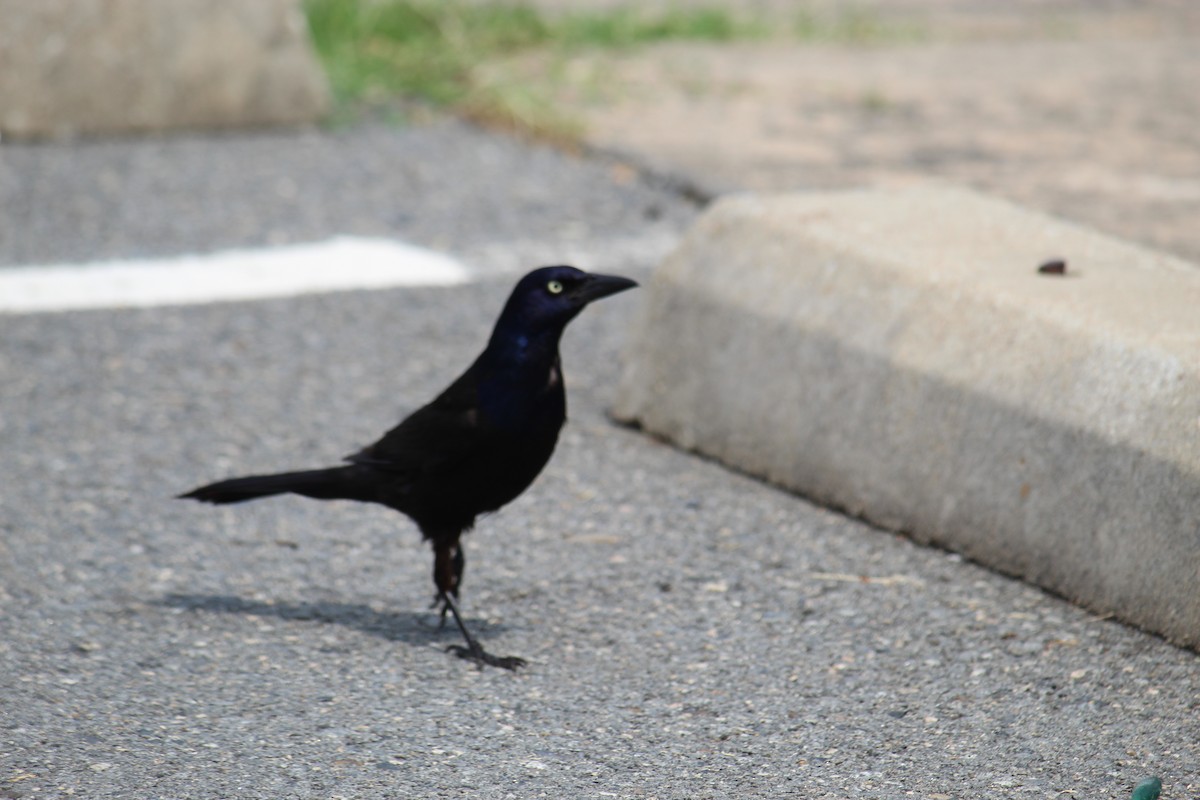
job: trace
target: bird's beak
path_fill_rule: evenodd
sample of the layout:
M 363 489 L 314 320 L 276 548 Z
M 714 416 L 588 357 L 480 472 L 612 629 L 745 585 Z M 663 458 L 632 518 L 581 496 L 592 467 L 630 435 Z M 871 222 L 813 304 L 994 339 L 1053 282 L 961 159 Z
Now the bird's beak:
M 591 302 L 638 286 L 636 282 L 626 277 L 589 273 L 586 277 L 575 289 L 572 293 L 573 298 L 582 304 L 586 304 Z

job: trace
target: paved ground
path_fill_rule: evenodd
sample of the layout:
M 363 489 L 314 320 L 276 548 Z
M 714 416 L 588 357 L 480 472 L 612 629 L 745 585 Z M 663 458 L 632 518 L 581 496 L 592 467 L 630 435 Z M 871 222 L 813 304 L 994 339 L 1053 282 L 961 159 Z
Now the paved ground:
M 630 168 L 603 163 L 564 170 L 563 163 L 576 164 L 547 149 L 526 149 L 504 138 L 458 130 L 447 143 L 434 133 L 406 136 L 384 126 L 368 125 L 335 133 L 247 134 L 95 141 L 77 148 L 49 144 L 5 146 L 0 154 L 0 264 L 75 262 L 306 242 L 340 234 L 393 237 L 456 253 L 480 270 L 511 269 L 553 257 L 610 262 L 626 253 L 645 257 L 668 246 L 693 210 L 662 191 L 643 188 Z
M 449 124 L 402 130 L 368 126 L 335 134 L 259 135 L 5 148 L 0 263 L 39 262 L 319 238 L 334 232 L 386 233 L 452 249 L 493 274 L 465 287 L 340 294 L 246 304 L 0 317 L 0 529 L 0 798 L 789 797 L 1123 797 L 1143 775 L 1162 775 L 1168 799 L 1200 791 L 1200 673 L 1195 655 L 958 560 L 862 525 L 608 423 L 605 414 L 636 292 L 598 305 L 572 326 L 564 346 L 572 418 L 553 464 L 529 493 L 470 536 L 465 608 L 491 649 L 531 660 L 524 672 L 478 671 L 440 652 L 456 636 L 429 630 L 429 558 L 409 524 L 385 510 L 282 499 L 224 511 L 170 500 L 173 493 L 230 472 L 330 461 L 366 441 L 440 387 L 474 356 L 518 266 L 576 254 L 585 266 L 642 276 L 694 215 L 692 206 L 605 163 L 577 161 Z

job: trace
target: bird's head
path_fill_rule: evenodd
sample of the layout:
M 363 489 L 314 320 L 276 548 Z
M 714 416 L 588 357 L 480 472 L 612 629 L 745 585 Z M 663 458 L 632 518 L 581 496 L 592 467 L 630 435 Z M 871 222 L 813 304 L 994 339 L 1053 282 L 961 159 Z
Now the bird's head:
M 628 278 L 586 272 L 570 266 L 550 266 L 537 269 L 527 274 L 517 283 L 496 325 L 496 333 L 534 337 L 548 331 L 561 333 L 562 329 L 587 305 L 593 301 L 637 286 L 636 282 Z

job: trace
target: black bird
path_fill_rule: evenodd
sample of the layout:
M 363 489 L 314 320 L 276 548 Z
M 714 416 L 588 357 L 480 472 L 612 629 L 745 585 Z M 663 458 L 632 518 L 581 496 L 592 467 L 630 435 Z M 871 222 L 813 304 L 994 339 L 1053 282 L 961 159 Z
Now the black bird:
M 380 503 L 410 516 L 434 550 L 433 577 L 443 620 L 449 610 L 467 643 L 447 649 L 476 663 L 515 669 L 526 664 L 520 657 L 497 657 L 486 652 L 466 627 L 456 604 L 465 564 L 460 538 L 473 527 L 477 515 L 499 509 L 526 489 L 549 461 L 565 418 L 565 393 L 558 346 L 564 328 L 588 303 L 638 285 L 625 277 L 587 273 L 566 265 L 540 268 L 522 277 L 511 294 L 482 353 L 464 373 L 431 402 L 412 413 L 378 441 L 345 459 L 345 465 L 322 469 L 235 478 L 201 487 L 179 496 L 221 505 L 287 493 L 323 500 L 344 499 Z

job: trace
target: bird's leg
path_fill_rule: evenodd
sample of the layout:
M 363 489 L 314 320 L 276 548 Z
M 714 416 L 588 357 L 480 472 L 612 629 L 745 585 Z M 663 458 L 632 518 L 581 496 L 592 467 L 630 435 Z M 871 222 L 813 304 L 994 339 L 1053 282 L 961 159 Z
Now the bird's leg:
M 444 629 L 446 617 L 448 609 L 443 602 L 440 592 L 436 592 L 428 608 L 431 609 L 439 609 L 439 621 L 436 627 L 440 630 Z
M 438 588 L 429 609 L 440 607 L 438 630 L 444 628 L 449 607 L 443 599 L 443 592 L 447 591 L 457 599 L 465 564 L 465 557 L 461 545 L 434 545 L 435 557 L 433 575 L 434 582 Z
M 456 600 L 465 564 L 462 548 L 458 542 L 448 543 L 435 539 L 434 550 L 435 554 L 433 578 L 438 591 L 434 605 L 441 604 L 442 622 L 449 611 L 466 642 L 466 646 L 453 645 L 446 650 L 480 665 L 490 665 L 512 670 L 525 665 L 526 661 L 517 657 L 499 657 L 488 654 L 467 629 L 458 609 Z
M 476 639 L 470 634 L 461 617 L 456 602 L 450 593 L 443 591 L 441 597 L 443 608 L 449 610 L 466 642 L 466 646 L 458 645 L 451 645 L 446 648 L 447 652 L 452 652 L 461 658 L 475 662 L 478 666 L 489 665 L 515 671 L 528 663 L 524 659 L 514 656 L 495 656 L 485 651 Z

